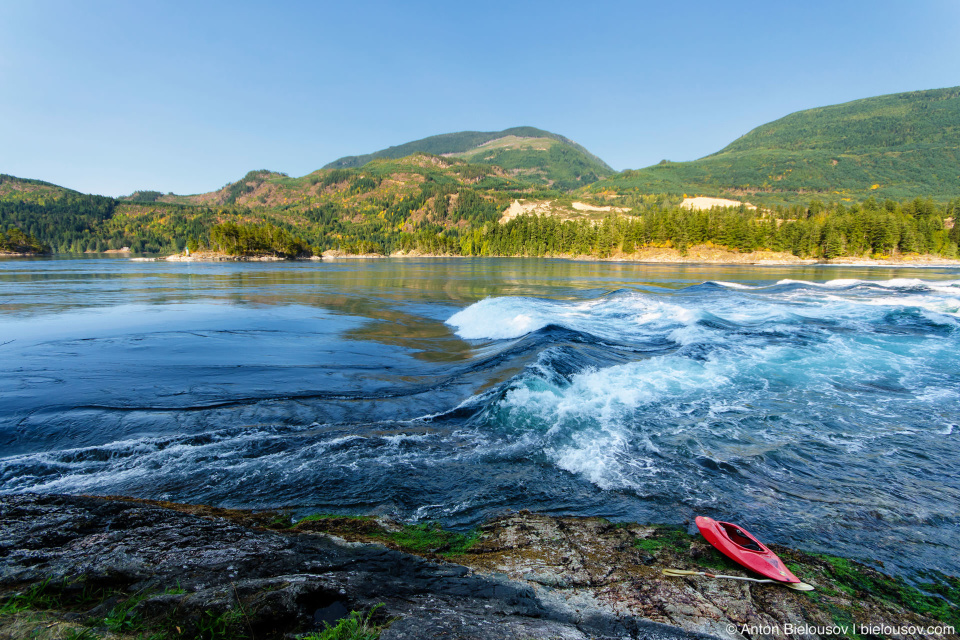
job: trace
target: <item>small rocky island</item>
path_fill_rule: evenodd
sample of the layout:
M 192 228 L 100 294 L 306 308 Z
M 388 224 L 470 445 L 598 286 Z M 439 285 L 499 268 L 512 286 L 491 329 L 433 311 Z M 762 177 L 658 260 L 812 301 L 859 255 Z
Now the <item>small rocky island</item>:
M 16 227 L 10 227 L 5 233 L 0 229 L 0 256 L 30 256 L 50 253 L 50 248 L 44 244 L 34 236 L 26 233 Z
M 698 638 L 818 638 L 840 632 L 849 637 L 936 637 L 929 633 L 873 633 L 863 625 L 897 630 L 958 624 L 958 580 L 950 579 L 922 591 L 855 562 L 772 547 L 799 577 L 817 587 L 804 594 L 775 585 L 696 577 L 674 579 L 660 573 L 668 567 L 746 575 L 701 539 L 676 528 L 610 522 L 599 518 L 561 518 L 522 512 L 503 516 L 468 534 L 449 532 L 431 524 L 407 525 L 373 517 L 311 516 L 295 522 L 282 512 L 253 512 L 121 498 L 20 494 L 0 497 L 0 638 L 238 638 L 261 639 L 307 637 L 359 611 L 382 640 L 441 638 L 483 639 Z

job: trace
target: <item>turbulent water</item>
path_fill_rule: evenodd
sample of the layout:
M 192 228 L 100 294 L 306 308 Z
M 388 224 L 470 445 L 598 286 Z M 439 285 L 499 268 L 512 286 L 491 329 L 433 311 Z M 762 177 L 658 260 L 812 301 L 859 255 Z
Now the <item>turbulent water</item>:
M 960 271 L 948 269 L 663 266 L 523 260 L 392 260 L 305 264 L 176 264 L 77 259 L 0 261 L 0 490 L 128 495 L 240 507 L 384 514 L 467 527 L 510 508 L 686 525 L 700 513 L 739 522 L 767 541 L 887 563 L 890 570 L 960 572 L 960 479 L 955 469 L 960 434 Z

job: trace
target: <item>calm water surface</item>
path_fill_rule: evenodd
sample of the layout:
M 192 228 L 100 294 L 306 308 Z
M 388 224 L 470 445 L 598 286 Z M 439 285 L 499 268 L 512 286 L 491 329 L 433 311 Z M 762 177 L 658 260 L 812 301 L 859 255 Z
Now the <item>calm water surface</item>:
M 31 491 L 128 495 L 240 507 L 389 514 L 407 520 L 432 519 L 463 528 L 510 509 L 683 524 L 702 514 L 740 522 L 768 541 L 887 563 L 888 570 L 960 572 L 960 478 L 955 470 L 960 436 L 960 270 L 946 269 L 639 265 L 545 260 L 361 260 L 330 263 L 147 264 L 121 259 L 0 260 L 0 492 Z

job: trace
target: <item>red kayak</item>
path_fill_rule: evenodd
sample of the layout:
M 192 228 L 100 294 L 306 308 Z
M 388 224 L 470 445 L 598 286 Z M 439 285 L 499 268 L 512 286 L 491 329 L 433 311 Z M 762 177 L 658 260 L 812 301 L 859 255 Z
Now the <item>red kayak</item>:
M 775 581 L 787 583 L 797 583 L 801 582 L 770 549 L 757 540 L 754 536 L 737 525 L 725 522 L 721 522 L 705 517 L 696 517 L 696 524 L 704 538 L 713 546 L 730 559 L 751 570 Z

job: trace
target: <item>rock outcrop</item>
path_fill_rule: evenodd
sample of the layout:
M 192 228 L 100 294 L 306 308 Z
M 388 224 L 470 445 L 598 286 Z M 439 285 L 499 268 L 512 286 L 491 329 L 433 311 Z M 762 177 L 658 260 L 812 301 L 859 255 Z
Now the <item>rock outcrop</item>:
M 818 592 L 798 593 L 776 585 L 662 576 L 662 567 L 722 569 L 721 573 L 740 573 L 704 542 L 676 529 L 638 525 L 616 525 L 601 519 L 559 518 L 522 512 L 485 524 L 468 542 L 417 548 L 420 556 L 404 552 L 403 525 L 369 518 L 311 518 L 295 524 L 282 514 L 250 512 L 138 500 L 69 496 L 8 495 L 0 498 L 0 618 L 0 638 L 67 637 L 68 630 L 86 629 L 101 636 L 128 637 L 135 631 L 180 638 L 244 637 L 254 639 L 292 637 L 337 621 L 352 611 L 369 612 L 382 602 L 374 618 L 386 626 L 381 640 L 441 638 L 483 639 L 694 638 L 784 638 L 792 634 L 752 632 L 745 626 L 781 628 L 788 625 L 828 628 L 842 623 L 933 626 L 957 610 L 899 582 L 857 564 L 855 581 L 842 572 L 853 565 L 775 548 L 801 578 L 818 586 Z M 815 631 L 792 635 L 809 639 L 823 635 Z
M 130 618 L 183 637 L 200 637 L 213 620 L 237 626 L 233 637 L 274 638 L 315 628 L 321 620 L 340 617 L 350 610 L 366 611 L 383 602 L 379 615 L 394 620 L 381 635 L 382 640 L 439 638 L 518 639 L 553 638 L 575 640 L 598 637 L 690 638 L 691 634 L 666 626 L 608 612 L 597 606 L 576 609 L 540 596 L 533 586 L 498 575 L 481 575 L 459 564 L 436 562 L 374 544 L 347 542 L 324 534 L 275 532 L 259 527 L 265 522 L 252 515 L 246 522 L 235 512 L 195 509 L 174 510 L 149 503 L 88 497 L 17 495 L 0 498 L 0 587 L 8 592 L 45 582 L 66 613 L 58 619 L 42 618 L 42 625 L 71 624 L 106 617 L 122 600 L 138 599 Z M 104 595 L 93 607 L 87 594 Z

